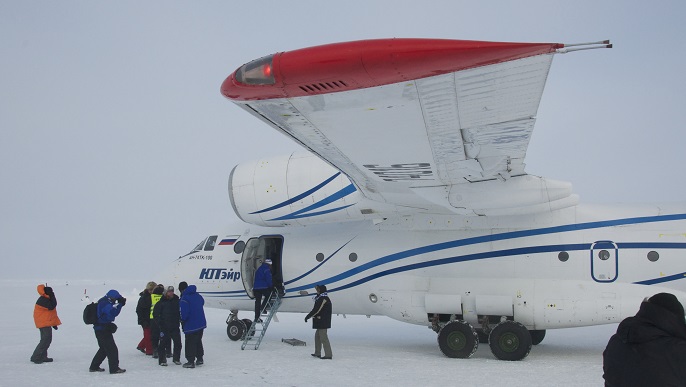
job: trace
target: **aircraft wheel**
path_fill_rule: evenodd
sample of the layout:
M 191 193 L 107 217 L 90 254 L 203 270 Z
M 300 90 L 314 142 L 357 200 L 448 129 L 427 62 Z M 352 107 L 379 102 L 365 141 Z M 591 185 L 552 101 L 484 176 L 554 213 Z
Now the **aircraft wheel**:
M 541 343 L 543 340 L 546 334 L 546 330 L 530 330 L 529 332 L 531 336 L 532 342 L 533 345 L 537 345 Z
M 464 321 L 452 321 L 443 327 L 438 334 L 438 343 L 440 348 L 444 355 L 451 358 L 467 358 L 471 357 L 478 347 L 479 342 L 477 334 L 473 327 L 468 323 Z
M 252 320 L 248 319 L 242 319 L 243 323 L 244 321 L 245 326 L 249 328 L 252 324 Z
M 532 345 L 532 340 L 529 331 L 520 323 L 512 321 L 504 321 L 494 327 L 489 336 L 489 345 L 493 354 L 500 360 L 516 361 L 525 358 L 530 352 Z
M 227 326 L 227 334 L 230 340 L 237 341 L 243 339 L 246 332 L 247 331 L 246 326 L 243 320 L 238 319 L 229 322 Z

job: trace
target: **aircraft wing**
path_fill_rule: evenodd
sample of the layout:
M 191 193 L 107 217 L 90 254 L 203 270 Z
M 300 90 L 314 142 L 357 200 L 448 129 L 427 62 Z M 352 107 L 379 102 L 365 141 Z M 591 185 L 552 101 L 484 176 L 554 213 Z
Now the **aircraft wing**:
M 566 48 L 558 43 L 513 43 L 420 39 L 381 39 L 325 45 L 275 54 L 247 63 L 226 79 L 221 89 L 224 96 L 292 138 L 347 175 L 366 198 L 376 202 L 433 212 L 486 215 L 528 213 L 548 210 L 577 204 L 569 183 L 548 180 L 526 174 L 524 160 L 533 129 L 540 100 L 554 54 Z

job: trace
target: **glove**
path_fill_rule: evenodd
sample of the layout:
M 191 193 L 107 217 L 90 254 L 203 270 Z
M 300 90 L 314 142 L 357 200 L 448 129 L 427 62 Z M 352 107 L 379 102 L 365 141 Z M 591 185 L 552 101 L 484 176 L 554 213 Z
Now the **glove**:
M 51 327 L 55 330 L 58 330 L 58 326 L 53 326 Z
M 118 298 L 118 303 L 122 306 L 124 306 L 126 303 L 126 298 L 122 297 Z
M 308 322 L 308 317 L 305 317 L 304 321 L 305 319 L 305 322 Z

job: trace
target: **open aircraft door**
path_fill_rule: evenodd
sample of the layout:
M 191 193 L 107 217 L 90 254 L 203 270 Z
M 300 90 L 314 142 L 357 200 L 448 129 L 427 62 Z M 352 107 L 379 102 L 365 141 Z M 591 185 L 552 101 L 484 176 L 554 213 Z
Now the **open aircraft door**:
M 245 290 L 250 298 L 254 298 L 253 287 L 255 272 L 261 266 L 265 259 L 272 259 L 272 264 L 271 269 L 274 286 L 279 289 L 283 288 L 282 263 L 282 258 L 283 236 L 262 236 L 249 239 L 246 244 L 241 257 L 241 276 Z
M 612 282 L 616 280 L 618 276 L 618 247 L 613 241 L 597 241 L 591 245 L 591 270 L 592 278 L 597 282 Z

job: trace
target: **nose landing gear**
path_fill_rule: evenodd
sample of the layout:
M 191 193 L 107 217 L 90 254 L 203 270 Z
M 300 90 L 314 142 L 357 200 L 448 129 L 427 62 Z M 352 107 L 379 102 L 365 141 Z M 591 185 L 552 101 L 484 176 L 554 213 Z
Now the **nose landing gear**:
M 231 314 L 228 316 L 226 321 L 227 325 L 227 335 L 231 341 L 236 341 L 243 340 L 248 328 L 252 325 L 252 321 L 248 319 L 238 319 L 236 310 L 231 310 Z

